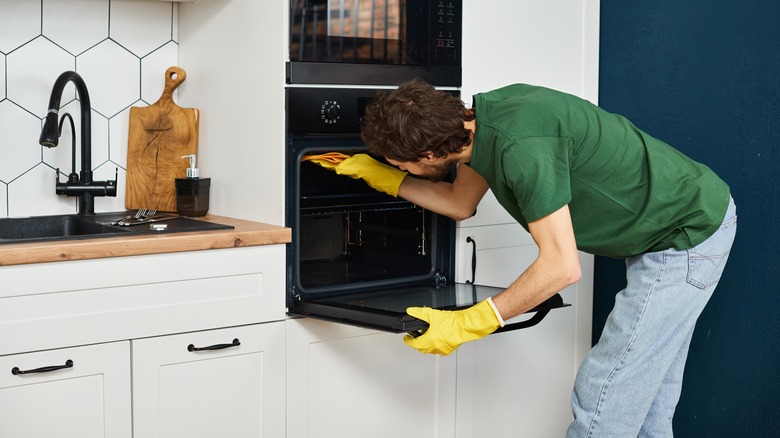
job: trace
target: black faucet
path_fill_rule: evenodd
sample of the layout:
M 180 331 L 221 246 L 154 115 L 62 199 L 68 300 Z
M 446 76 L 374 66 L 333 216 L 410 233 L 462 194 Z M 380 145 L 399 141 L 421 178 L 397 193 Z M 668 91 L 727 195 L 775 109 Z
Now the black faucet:
M 59 181 L 59 168 L 57 172 L 56 195 L 78 196 L 78 215 L 94 215 L 94 196 L 116 196 L 117 190 L 117 179 L 106 181 L 93 181 L 91 165 L 91 107 L 88 90 L 85 83 L 80 75 L 72 71 L 66 71 L 59 76 L 54 84 L 50 98 L 47 115 L 43 126 L 39 141 L 40 145 L 51 148 L 57 146 L 62 124 L 58 125 L 58 116 L 61 98 L 64 87 L 69 82 L 73 82 L 76 88 L 80 103 L 81 125 L 81 167 L 79 175 L 75 175 L 75 168 L 65 183 Z

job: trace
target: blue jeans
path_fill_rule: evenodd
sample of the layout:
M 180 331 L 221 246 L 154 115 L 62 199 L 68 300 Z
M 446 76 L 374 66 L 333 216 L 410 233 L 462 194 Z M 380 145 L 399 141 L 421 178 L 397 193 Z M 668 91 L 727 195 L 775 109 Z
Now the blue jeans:
M 671 249 L 645 254 L 627 259 L 627 287 L 618 294 L 599 341 L 586 356 L 577 374 L 572 397 L 573 422 L 568 429 L 567 437 L 672 437 L 672 418 L 680 395 L 686 357 L 696 321 L 712 294 L 724 269 L 737 228 L 736 208 L 732 199 L 721 227 L 707 240 L 688 250 Z

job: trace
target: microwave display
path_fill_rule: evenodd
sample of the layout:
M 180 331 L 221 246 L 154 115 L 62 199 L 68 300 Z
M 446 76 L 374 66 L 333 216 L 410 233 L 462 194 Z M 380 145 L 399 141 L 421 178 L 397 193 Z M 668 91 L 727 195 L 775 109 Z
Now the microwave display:
M 460 86 L 462 5 L 460 0 L 290 0 L 289 61 L 287 68 L 287 83 L 396 85 L 401 81 L 419 77 L 437 86 Z

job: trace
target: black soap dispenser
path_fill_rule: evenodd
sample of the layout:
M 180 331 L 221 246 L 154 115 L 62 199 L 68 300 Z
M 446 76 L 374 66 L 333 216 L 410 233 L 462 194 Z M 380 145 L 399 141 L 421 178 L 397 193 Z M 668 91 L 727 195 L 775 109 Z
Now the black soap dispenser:
M 181 158 L 187 158 L 191 161 L 185 178 L 176 178 L 175 180 L 177 211 L 180 215 L 193 217 L 204 216 L 208 212 L 209 204 L 210 178 L 200 178 L 198 170 L 196 166 L 196 154 L 182 156 Z

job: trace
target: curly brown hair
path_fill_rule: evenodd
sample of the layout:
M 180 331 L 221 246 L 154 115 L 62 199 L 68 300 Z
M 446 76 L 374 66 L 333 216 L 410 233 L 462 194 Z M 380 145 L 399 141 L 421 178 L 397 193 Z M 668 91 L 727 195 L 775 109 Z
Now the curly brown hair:
M 459 152 L 471 143 L 470 131 L 464 128 L 464 122 L 475 120 L 474 112 L 466 107 L 460 99 L 444 91 L 437 90 L 421 79 L 414 79 L 400 85 L 397 89 L 390 92 L 379 92 L 374 100 L 365 110 L 361 138 L 372 153 L 401 162 L 414 162 L 431 152 L 437 157 L 444 157 L 451 152 Z

